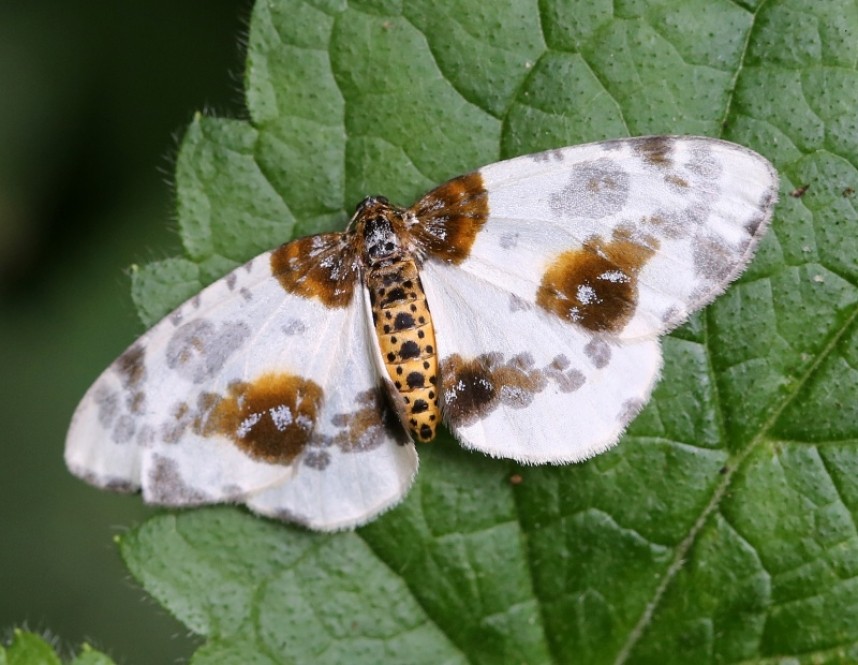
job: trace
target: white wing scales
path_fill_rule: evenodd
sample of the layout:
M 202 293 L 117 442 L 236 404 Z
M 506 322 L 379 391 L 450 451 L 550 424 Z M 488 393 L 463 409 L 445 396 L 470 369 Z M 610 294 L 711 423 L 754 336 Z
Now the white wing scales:
M 272 276 L 269 252 L 208 287 L 145 334 L 96 381 L 77 408 L 67 439 L 66 462 L 72 471 L 90 483 L 114 489 L 142 490 L 145 501 L 170 506 L 240 500 L 259 512 L 324 529 L 342 528 L 364 522 L 405 495 L 417 468 L 417 458 L 412 443 L 392 435 L 399 430 L 382 420 L 385 410 L 376 373 L 367 352 L 366 327 L 359 297 L 349 307 L 335 308 L 285 292 Z
M 563 463 L 584 459 L 611 447 L 649 397 L 662 366 L 659 337 L 717 296 L 746 267 L 773 213 L 778 176 L 765 158 L 737 145 L 701 137 L 645 137 L 564 148 L 496 163 L 438 187 L 407 210 L 397 208 L 403 243 L 422 261 L 421 278 L 434 324 L 440 370 L 439 397 L 446 422 L 466 447 L 528 463 Z M 204 290 L 150 330 L 99 377 L 77 408 L 66 442 L 66 461 L 73 472 L 93 484 L 116 490 L 141 490 L 147 502 L 178 506 L 225 501 L 243 502 L 257 512 L 327 531 L 361 524 L 405 496 L 418 466 L 415 449 L 389 407 L 383 382 L 384 368 L 369 309 L 358 293 L 360 244 L 351 226 L 345 233 L 306 237 L 259 257 Z
M 490 281 L 529 302 L 536 301 L 541 282 L 553 261 L 562 260 L 563 252 L 578 249 L 596 240 L 597 252 L 607 252 L 621 270 L 607 270 L 600 283 L 631 279 L 637 281 L 636 298 L 630 317 L 611 331 L 623 339 L 653 338 L 683 322 L 691 312 L 712 301 L 747 264 L 772 214 L 777 191 L 777 176 L 770 164 L 756 153 L 737 145 L 713 139 L 692 137 L 648 137 L 570 147 L 497 163 L 479 169 L 489 196 L 489 216 L 461 268 Z M 599 274 L 594 274 L 587 285 L 572 281 L 584 301 L 590 298 L 594 308 L 606 307 L 599 297 Z M 584 311 L 579 322 L 586 327 L 588 317 Z M 628 247 L 642 250 L 628 257 Z M 575 312 L 568 313 L 569 321 L 576 322 Z
M 445 422 L 464 445 L 496 457 L 512 458 L 525 463 L 568 463 L 588 458 L 611 447 L 647 400 L 661 369 L 660 345 L 656 340 L 626 344 L 601 336 L 590 335 L 514 297 L 490 283 L 456 269 L 434 263 L 425 264 L 422 280 L 432 308 L 437 343 L 441 357 Z
M 699 137 L 646 137 L 564 148 L 496 163 L 432 191 L 411 209 L 434 214 L 430 241 L 448 236 L 461 244 L 454 260 L 447 260 L 429 245 L 421 276 L 432 311 L 441 363 L 445 421 L 466 447 L 528 463 L 564 463 L 592 456 L 615 444 L 627 424 L 648 399 L 661 367 L 659 337 L 718 295 L 745 268 L 772 215 L 778 181 L 772 165 L 756 153 L 731 143 Z M 486 210 L 479 210 L 479 186 L 487 192 Z

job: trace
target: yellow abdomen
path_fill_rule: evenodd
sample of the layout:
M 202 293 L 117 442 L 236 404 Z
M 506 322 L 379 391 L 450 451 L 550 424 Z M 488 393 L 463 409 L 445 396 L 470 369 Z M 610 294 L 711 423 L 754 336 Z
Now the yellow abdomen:
M 440 419 L 438 384 L 438 366 L 434 330 L 430 313 L 414 260 L 406 258 L 396 263 L 375 268 L 367 274 L 366 283 L 369 290 L 375 330 L 387 372 L 398 394 L 397 404 L 403 423 L 420 442 L 427 442 L 434 438 Z

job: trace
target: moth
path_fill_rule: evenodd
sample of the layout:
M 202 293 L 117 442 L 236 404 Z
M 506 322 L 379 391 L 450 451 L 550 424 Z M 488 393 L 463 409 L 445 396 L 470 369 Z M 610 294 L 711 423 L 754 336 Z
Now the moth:
M 576 462 L 610 449 L 649 398 L 662 364 L 659 338 L 720 294 L 746 267 L 771 218 L 777 194 L 778 176 L 767 160 L 747 148 L 712 138 L 657 136 L 615 140 L 557 149 L 495 163 L 442 184 L 405 209 L 378 195 L 361 201 L 344 232 L 302 237 L 255 258 L 204 289 L 143 335 L 98 378 L 75 410 L 64 455 L 71 471 L 91 484 L 112 490 L 141 491 L 146 502 L 174 506 L 240 501 L 256 512 L 323 530 L 345 529 L 365 522 L 404 498 L 419 466 L 414 441 L 429 442 L 443 422 L 466 448 L 528 464 Z

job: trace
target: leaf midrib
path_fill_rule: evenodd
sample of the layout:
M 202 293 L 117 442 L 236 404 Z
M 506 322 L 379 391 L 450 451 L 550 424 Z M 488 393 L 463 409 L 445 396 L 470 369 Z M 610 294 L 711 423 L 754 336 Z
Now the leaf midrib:
M 858 306 L 856 306 L 813 361 L 780 402 L 775 404 L 768 417 L 759 428 L 758 432 L 743 449 L 731 457 L 721 481 L 716 487 L 711 498 L 686 536 L 677 547 L 674 559 L 668 568 L 641 616 L 615 660 L 613 665 L 623 665 L 649 624 L 665 591 L 682 566 L 691 547 L 694 543 L 698 534 L 719 505 L 729 486 L 735 473 L 741 468 L 749 455 L 766 440 L 769 432 L 783 413 L 800 393 L 803 387 L 813 376 L 822 364 L 837 347 L 841 339 L 858 318 Z M 708 315 L 705 323 L 707 332 L 710 324 Z M 724 418 L 719 407 L 719 417 Z

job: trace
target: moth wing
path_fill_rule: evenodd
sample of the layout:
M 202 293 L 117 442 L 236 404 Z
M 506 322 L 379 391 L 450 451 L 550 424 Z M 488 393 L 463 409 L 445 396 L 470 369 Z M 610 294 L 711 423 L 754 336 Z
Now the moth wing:
M 337 235 L 316 236 L 319 253 L 295 244 L 314 240 L 304 238 L 262 255 L 214 283 L 149 330 L 98 378 L 77 407 L 66 441 L 66 461 L 72 472 L 94 485 L 128 492 L 141 489 L 146 502 L 175 506 L 242 501 L 256 511 L 321 529 L 338 529 L 362 523 L 404 496 L 417 468 L 416 452 L 396 420 L 388 418 L 380 382 L 368 351 L 367 323 L 353 286 L 344 278 L 328 286 L 328 303 L 310 295 L 325 286 L 317 268 L 320 255 L 340 256 Z M 287 258 L 304 255 L 306 265 L 286 265 Z
M 510 458 L 526 463 L 566 463 L 588 458 L 614 445 L 627 425 L 647 400 L 661 369 L 660 345 L 654 339 L 628 343 L 581 329 L 528 304 L 499 286 L 455 267 L 435 262 L 427 262 L 420 274 L 432 314 L 441 366 L 442 411 L 447 425 L 464 446 L 498 457 Z
M 429 258 L 450 263 L 588 331 L 613 335 L 624 340 L 649 339 L 668 331 L 720 294 L 748 263 L 771 218 L 777 192 L 777 174 L 765 158 L 739 145 L 703 137 L 643 137 L 568 147 L 492 164 L 431 191 L 410 209 L 417 219 L 412 232 Z

